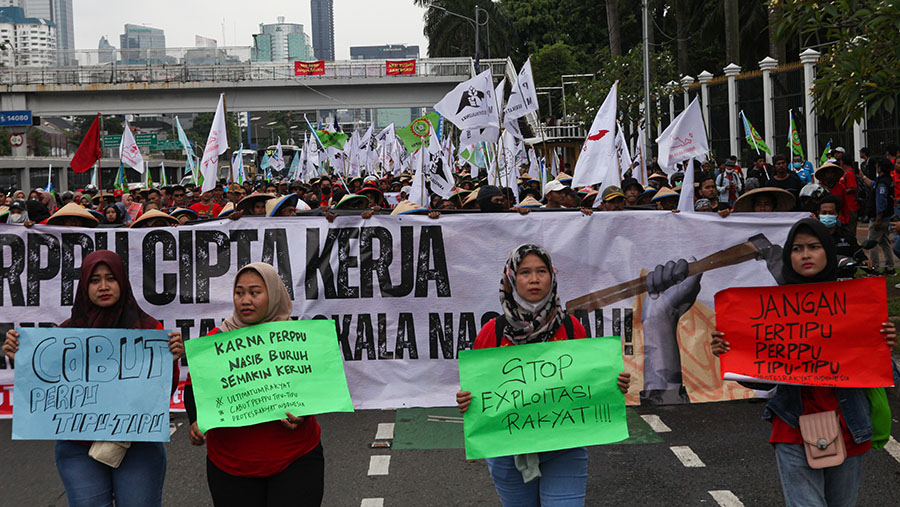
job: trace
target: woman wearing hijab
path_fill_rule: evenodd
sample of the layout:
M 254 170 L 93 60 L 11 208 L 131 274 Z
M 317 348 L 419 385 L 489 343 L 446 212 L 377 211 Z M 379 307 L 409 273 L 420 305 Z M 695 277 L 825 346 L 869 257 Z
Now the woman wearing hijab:
M 562 307 L 557 291 L 557 276 L 548 253 L 543 247 L 533 244 L 523 244 L 511 252 L 500 281 L 500 299 L 503 315 L 486 323 L 477 336 L 473 348 L 478 349 L 581 338 L 587 337 L 584 327 Z M 584 503 L 587 473 L 587 450 L 583 447 L 553 451 L 487 459 L 492 481 L 504 506 L 535 505 L 564 501 L 571 505 Z M 461 414 L 467 410 L 471 402 L 471 391 L 459 391 L 456 396 Z M 618 375 L 618 386 L 623 393 L 627 391 L 631 375 L 623 372 Z
M 324 489 L 324 457 L 320 439 L 321 430 L 314 416 L 295 417 L 287 411 L 285 419 L 243 427 L 209 429 L 204 436 L 199 430 L 196 421 L 196 404 L 189 377 L 184 393 L 185 405 L 191 424 L 189 436 L 193 445 L 207 445 L 207 478 L 214 505 L 244 507 L 252 506 L 321 505 Z M 227 332 L 258 324 L 290 320 L 292 305 L 289 295 L 279 275 L 273 267 L 264 263 L 251 263 L 239 270 L 235 278 L 233 290 L 234 313 L 209 334 Z
M 124 452 L 124 457 L 118 467 L 113 468 L 89 456 L 91 447 L 110 443 L 67 441 L 55 441 L 55 457 L 57 468 L 66 491 L 69 506 L 114 505 L 127 506 L 161 506 L 163 484 L 166 468 L 165 446 L 160 442 L 130 442 Z M 116 253 L 101 249 L 85 257 L 80 270 L 80 277 L 70 317 L 58 326 L 64 328 L 163 329 L 161 323 L 141 310 L 136 301 L 121 258 Z M 169 332 L 169 349 L 174 357 L 172 391 L 177 386 L 178 374 L 177 360 L 184 354 L 184 346 L 180 332 Z M 7 333 L 2 350 L 12 360 L 19 345 L 17 330 L 11 329 Z
M 855 506 L 862 473 L 863 456 L 872 446 L 873 430 L 869 400 L 865 389 L 818 387 L 781 384 L 775 387 L 774 395 L 767 404 L 764 418 L 772 422 L 772 432 L 769 441 L 774 447 L 784 495 L 787 506 Z M 807 218 L 796 223 L 790 231 L 782 253 L 782 277 L 785 284 L 799 284 L 835 281 L 837 264 L 836 247 L 828 229 L 818 220 Z M 800 416 L 818 413 L 837 410 L 847 458 L 838 466 L 814 469 L 808 464 L 799 427 Z M 722 332 L 713 332 L 712 350 L 717 356 L 731 350 Z M 896 331 L 893 323 L 882 323 L 882 331 L 891 350 L 896 344 Z M 761 384 L 770 389 L 770 384 Z
M 122 210 L 118 205 L 120 203 L 116 203 L 107 205 L 104 209 L 105 224 L 124 224 L 124 214 Z

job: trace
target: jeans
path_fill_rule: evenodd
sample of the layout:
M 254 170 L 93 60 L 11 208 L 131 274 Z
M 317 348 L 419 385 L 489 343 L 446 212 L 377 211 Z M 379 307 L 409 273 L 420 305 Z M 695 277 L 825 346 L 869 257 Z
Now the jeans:
M 161 506 L 162 489 L 166 470 L 166 455 L 164 445 L 158 442 L 132 442 L 118 468 L 112 468 L 95 460 L 87 455 L 91 446 L 71 441 L 57 441 L 55 445 L 55 455 L 57 468 L 65 489 L 68 501 L 70 507 L 102 507 L 115 505 L 119 507 L 132 507 Z
M 798 444 L 775 443 L 776 457 L 784 496 L 787 507 L 851 507 L 855 505 L 861 480 L 864 454 L 846 458 L 840 466 L 821 469 L 812 469 L 808 465 L 803 446 Z
M 556 507 L 583 506 L 585 501 L 588 456 L 585 447 L 539 453 L 541 477 L 524 484 L 521 472 L 515 467 L 513 455 L 487 459 L 492 481 L 504 507 L 552 506 Z

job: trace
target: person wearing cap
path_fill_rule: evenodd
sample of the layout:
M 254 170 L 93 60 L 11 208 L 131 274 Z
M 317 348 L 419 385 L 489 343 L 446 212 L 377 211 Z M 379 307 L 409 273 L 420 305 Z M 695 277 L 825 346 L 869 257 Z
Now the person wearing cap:
M 755 154 L 751 156 L 752 166 L 747 171 L 746 178 L 757 178 L 762 183 L 764 183 L 772 178 L 774 172 L 771 167 L 768 166 L 764 155 L 760 154 Z
M 812 175 L 813 177 L 811 166 L 807 166 L 800 155 L 793 155 L 792 160 L 791 168 L 797 175 L 804 184 L 812 183 Z
M 153 228 L 175 226 L 180 224 L 180 221 L 172 216 L 157 209 L 152 209 L 146 212 L 137 220 L 128 227 L 133 228 Z
M 8 214 L 4 223 L 11 224 L 24 224 L 28 219 L 26 201 L 19 199 L 13 200 L 9 206 Z
M 841 179 L 844 173 L 840 166 L 832 163 L 826 163 L 817 169 L 815 173 L 816 179 L 827 189 L 834 195 L 840 199 L 842 211 L 839 220 L 845 224 L 849 221 L 849 214 L 846 208 L 846 187 L 841 183 Z
M 622 188 L 626 206 L 636 206 L 640 195 L 644 189 L 638 180 L 634 178 L 625 178 L 622 182 Z
M 709 199 L 701 197 L 694 202 L 694 211 L 699 212 L 713 212 L 714 210 L 712 206 L 712 201 Z
M 719 174 L 715 181 L 719 196 L 719 201 L 727 207 L 732 208 L 735 202 L 742 192 L 742 183 L 735 171 L 735 163 L 731 159 L 727 159 L 724 165 L 725 170 Z
M 503 204 L 505 197 L 503 193 L 499 187 L 492 185 L 487 185 L 479 189 L 476 199 L 477 201 L 479 210 L 483 212 L 496 212 L 503 211 L 506 209 Z M 561 187 L 562 187 L 562 183 L 556 182 Z
M 245 190 L 243 186 L 236 184 L 231 184 L 228 189 L 227 196 L 226 194 L 227 200 L 226 205 L 229 201 L 234 207 L 242 199 L 247 195 L 247 191 Z
M 546 202 L 544 208 L 564 208 L 565 192 L 566 186 L 558 180 L 552 180 L 546 183 L 544 189 L 544 194 Z
M 845 154 L 845 150 L 842 146 L 838 146 L 832 150 L 832 156 L 836 164 L 839 165 Z
M 61 208 L 47 219 L 46 224 L 48 225 L 70 227 L 83 227 L 94 228 L 100 223 L 94 216 L 78 204 L 70 203 Z
M 625 197 L 620 187 L 614 186 L 609 186 L 601 192 L 602 208 L 605 211 L 620 211 L 624 210 L 625 204 Z

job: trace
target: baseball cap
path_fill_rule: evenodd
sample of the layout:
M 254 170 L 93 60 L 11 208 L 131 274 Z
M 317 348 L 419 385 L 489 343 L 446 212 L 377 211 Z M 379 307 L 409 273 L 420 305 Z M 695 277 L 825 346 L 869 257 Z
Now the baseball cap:
M 624 198 L 624 194 L 620 188 L 616 186 L 610 186 L 603 190 L 601 197 L 604 202 L 610 201 L 616 198 Z
M 561 182 L 557 180 L 551 180 L 545 185 L 544 190 L 545 195 L 550 192 L 557 191 L 562 191 L 567 187 Z

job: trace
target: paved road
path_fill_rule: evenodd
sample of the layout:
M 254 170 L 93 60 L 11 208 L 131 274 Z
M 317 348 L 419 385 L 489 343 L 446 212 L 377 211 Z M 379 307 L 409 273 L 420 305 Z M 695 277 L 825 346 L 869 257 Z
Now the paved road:
M 770 426 L 760 419 L 763 404 L 740 402 L 636 409 L 632 423 L 633 444 L 590 447 L 588 505 L 677 506 L 681 505 L 764 506 L 783 504 L 772 448 L 766 443 Z M 466 462 L 462 448 L 428 449 L 460 446 L 461 426 L 448 409 L 370 411 L 320 416 L 326 459 L 326 506 L 364 506 L 499 505 L 483 461 Z M 64 493 L 53 464 L 51 442 L 9 441 L 11 421 L 0 421 L 0 448 L 5 464 L 0 482 L 0 504 L 7 506 L 66 505 Z M 164 495 L 165 506 L 211 506 L 205 480 L 205 450 L 188 445 L 184 416 L 173 418 L 174 433 L 168 447 L 168 469 Z M 897 506 L 900 499 L 900 445 L 895 439 L 889 450 L 868 453 L 859 506 Z M 900 402 L 895 396 L 891 401 L 894 418 L 894 438 L 900 440 Z M 378 433 L 380 437 L 393 437 L 393 449 L 371 449 Z

